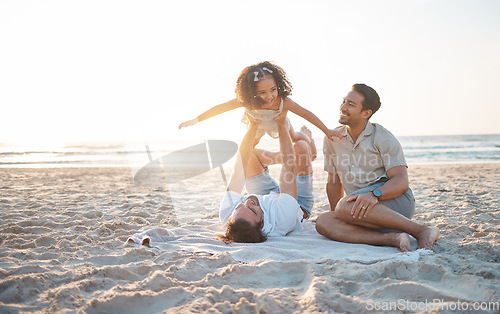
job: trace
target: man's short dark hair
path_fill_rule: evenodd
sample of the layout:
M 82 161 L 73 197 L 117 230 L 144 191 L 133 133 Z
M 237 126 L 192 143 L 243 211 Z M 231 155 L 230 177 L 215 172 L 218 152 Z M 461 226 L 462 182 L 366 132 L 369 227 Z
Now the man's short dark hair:
M 225 232 L 222 234 L 216 235 L 216 238 L 225 242 L 254 243 L 258 243 L 266 241 L 267 237 L 262 234 L 262 229 L 263 223 L 262 221 L 253 226 L 249 222 L 242 218 L 232 221 L 227 221 L 224 226 Z
M 372 115 L 380 108 L 381 104 L 380 98 L 377 92 L 371 87 L 364 84 L 359 83 L 352 86 L 352 90 L 357 92 L 363 95 L 364 97 L 364 101 L 363 99 L 362 106 L 363 110 L 370 110 L 372 111 Z M 370 115 L 369 119 L 372 116 Z

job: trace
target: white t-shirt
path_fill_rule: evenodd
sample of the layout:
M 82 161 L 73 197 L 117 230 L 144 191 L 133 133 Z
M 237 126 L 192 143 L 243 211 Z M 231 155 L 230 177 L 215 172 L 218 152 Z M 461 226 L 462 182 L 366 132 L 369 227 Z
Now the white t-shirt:
M 258 198 L 260 206 L 264 214 L 264 222 L 262 232 L 265 236 L 271 237 L 276 236 L 284 236 L 293 231 L 302 231 L 302 223 L 303 213 L 298 203 L 290 194 L 272 192 L 267 195 L 254 195 Z M 245 201 L 248 197 L 232 191 L 226 191 L 222 200 L 220 207 L 219 216 L 222 223 L 226 222 L 234 208 L 239 204 Z

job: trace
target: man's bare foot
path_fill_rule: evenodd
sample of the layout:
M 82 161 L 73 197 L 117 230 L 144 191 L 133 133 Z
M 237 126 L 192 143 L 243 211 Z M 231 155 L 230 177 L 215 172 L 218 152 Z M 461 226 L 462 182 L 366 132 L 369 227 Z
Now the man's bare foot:
M 311 161 L 314 161 L 317 157 L 317 151 L 315 143 L 312 137 L 312 133 L 306 126 L 302 126 L 300 130 L 300 132 L 304 133 L 305 135 L 309 137 L 310 141 L 311 151 Z
M 394 246 L 399 248 L 402 252 L 411 252 L 412 249 L 411 248 L 410 239 L 407 233 L 396 233 L 395 241 Z
M 436 227 L 427 227 L 424 231 L 417 235 L 416 236 L 418 243 L 418 249 L 424 248 L 428 249 L 432 249 L 434 242 L 438 239 L 439 235 L 439 229 Z
M 301 127 L 300 132 L 304 133 L 305 134 L 310 138 L 312 138 L 312 133 L 305 125 Z

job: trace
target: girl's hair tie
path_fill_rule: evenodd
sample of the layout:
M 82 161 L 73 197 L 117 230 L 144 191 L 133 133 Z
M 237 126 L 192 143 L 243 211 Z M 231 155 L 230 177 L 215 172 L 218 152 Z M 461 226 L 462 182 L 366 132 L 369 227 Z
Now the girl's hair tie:
M 260 72 L 254 72 L 255 78 L 254 76 L 254 81 L 259 81 L 258 77 L 258 73 Z
M 257 71 L 255 72 L 253 72 L 255 76 L 254 79 L 254 81 L 259 81 L 258 74 L 259 72 Z M 261 71 L 265 70 L 269 72 L 269 73 L 273 73 L 274 72 L 266 67 L 263 67 Z
M 269 73 L 273 73 L 274 72 L 266 67 L 264 67 L 261 69 L 268 71 Z

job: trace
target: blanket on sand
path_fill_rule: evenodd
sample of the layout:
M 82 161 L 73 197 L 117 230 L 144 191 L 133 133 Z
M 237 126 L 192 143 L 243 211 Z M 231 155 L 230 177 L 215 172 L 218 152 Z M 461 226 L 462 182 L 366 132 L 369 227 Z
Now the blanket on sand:
M 405 253 L 394 247 L 384 247 L 359 244 L 352 244 L 333 241 L 317 233 L 313 222 L 308 221 L 304 223 L 304 229 L 300 232 L 293 232 L 284 237 L 270 237 L 264 243 L 227 243 L 214 239 L 214 234 L 221 231 L 221 225 L 217 220 L 207 221 L 197 221 L 196 224 L 172 228 L 155 228 L 133 235 L 127 239 L 125 246 L 135 246 L 144 245 L 164 251 L 184 251 L 194 253 L 214 255 L 229 252 L 235 260 L 248 263 L 261 260 L 290 261 L 304 260 L 317 262 L 325 260 L 343 260 L 365 264 L 370 264 L 382 261 L 394 261 L 415 262 L 423 255 L 432 253 L 432 251 L 424 249 L 415 250 L 417 246 L 416 240 L 411 237 L 413 251 Z

